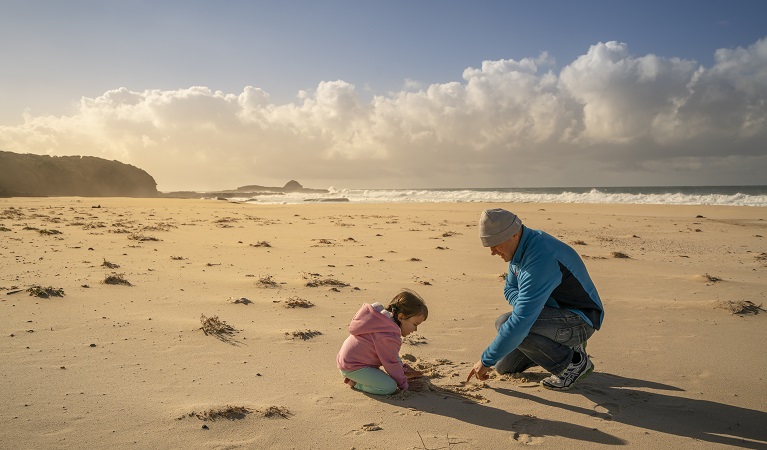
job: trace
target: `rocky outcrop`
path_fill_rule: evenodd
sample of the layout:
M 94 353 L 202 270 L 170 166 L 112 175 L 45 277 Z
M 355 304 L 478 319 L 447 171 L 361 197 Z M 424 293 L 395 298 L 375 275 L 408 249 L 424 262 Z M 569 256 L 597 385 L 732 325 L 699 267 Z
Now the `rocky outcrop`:
M 282 187 L 273 187 L 258 185 L 251 185 L 241 186 L 235 189 L 202 192 L 190 191 L 179 191 L 160 193 L 159 196 L 170 198 L 217 198 L 226 199 L 233 198 L 252 197 L 282 195 L 289 193 L 303 193 L 326 194 L 330 192 L 326 189 L 321 189 L 305 188 L 295 180 L 291 180 Z
M 305 188 L 298 182 L 294 180 L 291 180 L 282 187 L 272 187 L 256 185 L 250 185 L 238 187 L 234 192 L 243 193 L 275 192 L 284 193 L 293 192 L 316 193 L 327 193 L 327 189 L 317 189 Z
M 13 153 L 0 150 L 0 196 L 74 196 L 97 197 L 154 197 L 158 194 L 155 180 L 147 172 L 134 166 L 91 156 L 54 156 Z
M 300 192 L 304 190 L 304 188 L 301 184 L 294 180 L 291 180 L 282 188 L 283 192 Z

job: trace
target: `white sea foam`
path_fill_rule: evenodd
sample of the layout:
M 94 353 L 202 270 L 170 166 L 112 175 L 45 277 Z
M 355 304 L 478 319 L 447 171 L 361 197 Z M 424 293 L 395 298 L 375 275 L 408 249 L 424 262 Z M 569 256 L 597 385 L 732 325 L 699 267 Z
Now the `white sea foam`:
M 331 201 L 342 199 L 355 203 L 434 203 L 457 202 L 520 203 L 572 203 L 595 204 L 645 204 L 692 205 L 767 206 L 767 188 L 744 187 L 744 191 L 756 192 L 747 194 L 730 187 L 672 188 L 610 188 L 592 189 L 572 188 L 490 189 L 424 189 L 402 190 L 370 189 L 338 189 L 331 187 L 327 194 L 290 193 L 282 195 L 265 195 L 250 199 L 231 199 L 239 201 L 250 201 L 254 203 L 304 203 L 310 201 Z

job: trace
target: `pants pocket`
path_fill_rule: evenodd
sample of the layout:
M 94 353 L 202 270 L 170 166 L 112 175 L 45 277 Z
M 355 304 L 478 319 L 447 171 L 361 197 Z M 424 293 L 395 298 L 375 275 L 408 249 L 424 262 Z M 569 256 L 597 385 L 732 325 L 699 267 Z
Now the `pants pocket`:
M 559 343 L 563 344 L 572 339 L 574 334 L 574 330 L 578 327 L 568 327 L 566 328 L 559 328 L 556 332 L 555 337 L 555 341 Z
M 593 334 L 593 329 L 584 324 L 571 327 L 562 328 L 558 329 L 555 335 L 555 341 L 562 344 L 572 347 L 576 346 L 585 341 Z

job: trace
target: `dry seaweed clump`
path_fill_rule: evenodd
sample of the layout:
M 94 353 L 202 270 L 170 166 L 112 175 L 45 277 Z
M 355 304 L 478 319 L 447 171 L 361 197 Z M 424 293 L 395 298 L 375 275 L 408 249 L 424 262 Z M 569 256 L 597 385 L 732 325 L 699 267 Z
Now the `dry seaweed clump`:
M 39 234 L 44 235 L 55 235 L 62 234 L 62 232 L 58 230 L 52 229 L 40 229 L 38 230 L 37 230 Z
M 716 307 L 730 311 L 733 315 L 755 315 L 766 310 L 762 309 L 762 304 L 757 305 L 750 301 L 744 300 L 739 301 L 718 301 Z
M 251 414 L 256 414 L 261 417 L 268 418 L 279 418 L 288 419 L 294 414 L 284 406 L 270 406 L 264 409 L 254 409 L 242 406 L 237 406 L 227 405 L 222 407 L 216 407 L 201 411 L 192 411 L 177 418 L 178 421 L 190 417 L 195 417 L 200 420 L 207 421 L 214 421 L 218 419 L 235 420 L 240 420 Z
M 709 282 L 714 283 L 721 281 L 722 281 L 722 279 L 707 273 L 703 275 L 703 277 L 704 279 Z
M 315 306 L 311 301 L 295 296 L 289 298 L 286 302 L 285 306 L 289 308 L 294 308 L 298 307 L 303 308 L 309 308 Z
M 260 277 L 258 281 L 257 280 L 257 285 L 261 287 L 271 288 L 275 288 L 279 287 L 279 285 L 274 279 L 272 275 L 267 275 Z
M 613 258 L 624 259 L 630 258 L 628 255 L 622 252 L 612 252 L 611 255 Z
M 119 265 L 108 261 L 105 259 L 104 258 L 102 265 L 104 267 L 110 268 L 111 269 L 115 269 L 120 267 Z
M 123 274 L 111 274 L 106 276 L 103 282 L 105 284 L 116 285 L 120 285 L 131 286 L 131 283 L 125 279 Z
M 252 302 L 252 301 L 247 298 L 243 297 L 236 298 L 232 297 L 231 296 L 228 300 L 228 301 L 234 304 L 241 304 L 248 305 L 254 302 Z
M 207 317 L 202 313 L 200 320 L 202 324 L 201 328 L 206 335 L 226 336 L 230 336 L 236 333 L 237 331 L 234 327 L 221 320 L 216 316 Z
M 148 236 L 138 233 L 131 233 L 128 237 L 128 239 L 142 242 L 151 241 L 159 241 L 161 240 L 157 238 L 152 236 Z
M 333 278 L 325 278 L 323 279 L 319 278 L 319 274 L 309 273 L 311 274 L 305 274 L 303 278 L 312 278 L 306 283 L 306 287 L 332 286 L 335 287 L 345 287 L 349 286 L 349 284 Z
M 63 288 L 53 288 L 52 286 L 46 287 L 42 287 L 38 285 L 34 285 L 27 289 L 30 296 L 35 296 L 40 298 L 61 297 L 65 295 Z
M 263 247 L 268 248 L 272 247 L 270 243 L 266 241 L 260 241 L 255 244 L 250 244 L 250 246 L 255 247 Z
M 21 210 L 14 207 L 9 207 L 11 208 L 6 209 L 0 213 L 0 219 L 17 219 L 21 218 L 25 215 L 24 214 Z
M 237 420 L 245 418 L 249 414 L 253 412 L 252 410 L 246 407 L 226 405 L 222 407 L 214 408 L 198 412 L 197 411 L 193 411 L 184 416 L 179 417 L 178 420 L 184 419 L 186 417 L 195 417 L 204 421 L 214 421 L 218 419 Z
M 270 406 L 263 410 L 256 411 L 262 416 L 266 418 L 280 418 L 289 419 L 293 414 L 287 408 L 280 406 Z
M 312 330 L 306 329 L 308 330 L 302 330 L 294 331 L 291 333 L 286 332 L 285 334 L 287 337 L 295 339 L 298 338 L 305 340 L 311 339 L 317 336 L 322 335 L 322 332 L 316 330 Z

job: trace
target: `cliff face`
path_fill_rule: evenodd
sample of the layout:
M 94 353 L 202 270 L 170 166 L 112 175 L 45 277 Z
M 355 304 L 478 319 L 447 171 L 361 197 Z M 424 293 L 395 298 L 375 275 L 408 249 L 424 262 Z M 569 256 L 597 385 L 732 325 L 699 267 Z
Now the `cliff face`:
M 42 155 L 22 154 L 0 151 L 0 196 L 71 196 L 104 197 L 116 196 L 133 197 L 154 197 L 158 194 L 155 180 L 146 172 L 136 167 L 116 161 L 111 161 L 100 158 L 87 156 L 70 156 L 54 157 Z

